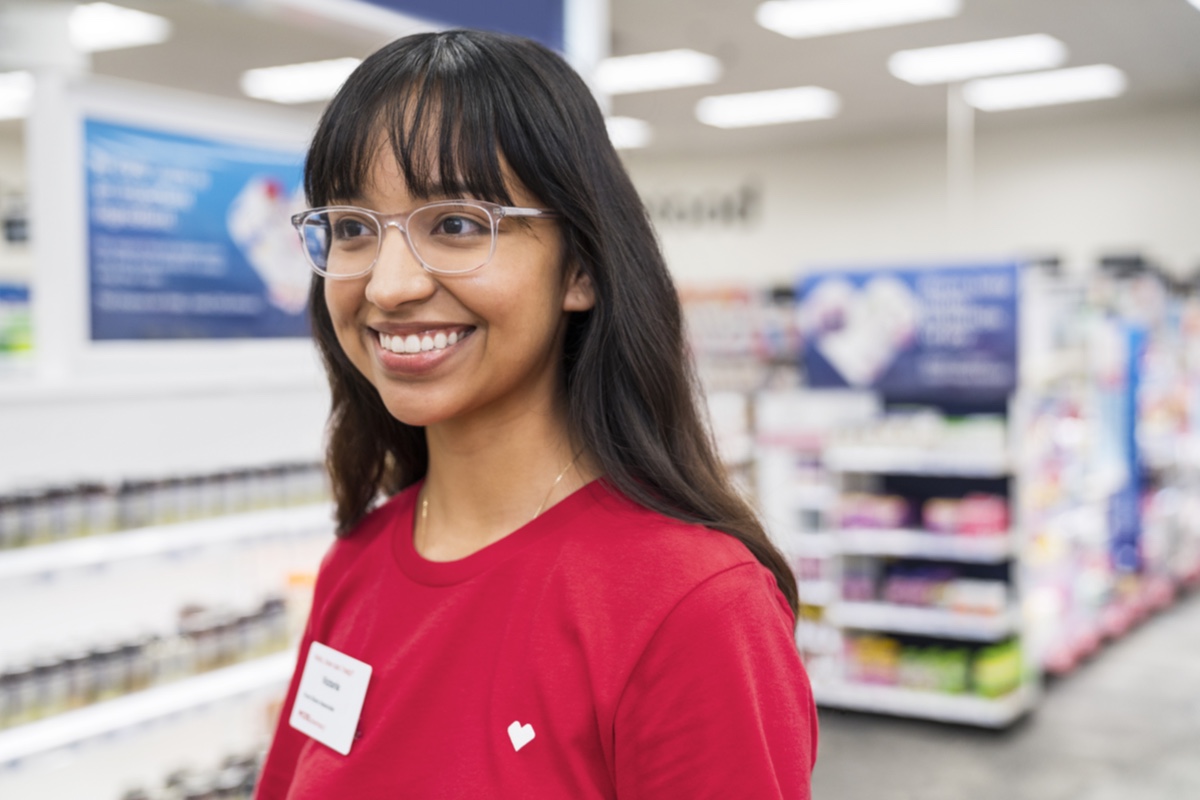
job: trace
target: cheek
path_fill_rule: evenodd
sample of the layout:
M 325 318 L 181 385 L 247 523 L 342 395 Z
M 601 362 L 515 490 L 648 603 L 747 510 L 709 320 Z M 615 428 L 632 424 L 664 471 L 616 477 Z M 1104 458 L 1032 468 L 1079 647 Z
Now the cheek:
M 363 289 L 358 282 L 340 282 L 326 281 L 324 292 L 325 301 L 336 333 L 343 348 L 349 348 L 353 341 L 357 341 L 357 315 L 363 299 Z

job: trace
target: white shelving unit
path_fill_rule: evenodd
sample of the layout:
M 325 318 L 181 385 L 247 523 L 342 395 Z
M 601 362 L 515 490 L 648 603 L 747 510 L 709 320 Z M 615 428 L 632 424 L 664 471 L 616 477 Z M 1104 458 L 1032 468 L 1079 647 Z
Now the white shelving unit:
M 296 652 L 286 651 L 145 690 L 0 732 L 0 766 L 52 753 L 56 750 L 134 728 L 154 721 L 261 690 L 286 684 L 295 665 Z
M 962 453 L 931 449 L 904 447 L 842 446 L 829 447 L 824 453 L 824 463 L 829 469 L 840 472 L 951 477 L 1004 478 L 1010 474 L 1011 464 L 1007 454 L 1002 452 Z
M 833 534 L 838 552 L 847 555 L 870 555 L 952 561 L 962 563 L 1002 563 L 1014 555 L 1013 532 L 998 535 L 970 536 L 931 533 L 912 529 L 842 529 Z
M 1019 615 L 1012 609 L 1000 614 L 990 615 L 958 612 L 941 609 L 899 605 L 879 602 L 842 602 L 830 605 L 829 614 L 834 623 L 844 628 L 935 637 L 948 637 L 960 640 L 978 642 L 993 642 L 1002 640 L 1018 632 Z
M 332 505 L 326 502 L 296 507 L 267 509 L 103 534 L 0 552 L 0 613 L 5 619 L 0 666 L 24 663 L 43 655 L 52 657 L 136 639 L 147 634 L 174 636 L 183 607 L 206 608 L 236 613 L 254 608 L 270 595 L 288 597 L 291 629 L 303 624 L 303 589 L 333 538 Z M 295 663 L 295 651 L 262 657 L 0 731 L 0 797 L 92 797 L 114 800 L 132 785 L 156 785 L 173 770 L 252 750 L 265 742 L 274 723 L 271 709 L 278 704 Z
M 818 704 L 842 709 L 907 717 L 928 719 L 951 723 L 991 728 L 1007 727 L 1031 708 L 1035 700 L 1034 688 L 1026 685 L 1005 696 L 994 698 L 921 691 L 888 686 L 837 682 L 815 682 L 813 688 Z
M 328 502 L 292 508 L 263 510 L 180 523 L 153 526 L 0 552 L 0 582 L 26 578 L 42 578 L 69 571 L 99 567 L 140 558 L 175 556 L 203 549 L 256 542 L 275 538 L 327 533 L 332 529 L 332 507 Z
M 936 429 L 920 428 L 913 438 L 925 438 L 929 446 L 867 442 L 871 426 L 886 414 L 881 396 L 862 392 L 857 399 L 837 390 L 797 392 L 793 403 L 780 396 L 768 398 L 766 406 L 775 424 L 760 442 L 760 464 L 767 465 L 769 481 L 763 481 L 764 508 L 775 537 L 802 577 L 798 590 L 805 610 L 798 642 L 807 659 L 817 701 L 822 706 L 996 728 L 1007 726 L 1034 706 L 1039 690 L 1036 671 L 1023 664 L 1026 681 L 1007 695 L 994 698 L 978 694 L 947 694 L 898 686 L 854 682 L 848 677 L 846 648 L 850 636 L 871 633 L 923 640 L 944 640 L 947 647 L 985 647 L 1025 636 L 1020 580 L 1021 532 L 1019 518 L 1017 460 L 1000 427 L 948 428 L 944 440 L 933 437 Z M 850 559 L 909 559 L 960 565 L 965 575 L 1008 575 L 1007 603 L 993 612 L 848 599 L 843 593 L 843 575 Z M 934 497 L 957 497 L 975 491 L 1005 494 L 997 485 L 1008 485 L 1010 530 L 987 534 L 938 533 L 914 527 L 877 528 L 840 526 L 839 506 L 845 493 L 905 493 L 919 484 Z M 788 441 L 824 441 L 819 449 L 798 446 L 789 453 Z M 813 419 L 828 419 L 825 432 L 809 432 Z M 808 436 L 798 437 L 788 426 L 791 419 Z M 856 409 L 854 414 L 840 412 L 830 404 Z M 1010 403 L 1007 428 L 1013 430 L 1013 411 Z

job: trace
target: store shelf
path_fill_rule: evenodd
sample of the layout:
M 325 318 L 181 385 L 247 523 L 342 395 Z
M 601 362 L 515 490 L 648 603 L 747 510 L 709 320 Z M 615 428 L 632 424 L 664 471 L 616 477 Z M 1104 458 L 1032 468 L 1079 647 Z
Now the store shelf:
M 0 582 L 17 578 L 47 575 L 67 570 L 93 567 L 136 558 L 171 555 L 204 548 L 285 536 L 331 532 L 333 527 L 330 504 L 322 503 L 302 507 L 259 511 L 218 517 L 198 521 L 155 526 L 0 552 Z
M 786 536 L 783 542 L 783 549 L 793 556 L 807 558 L 827 558 L 837 554 L 837 542 L 834 536 L 829 533 L 794 532 Z
M 974 536 L 930 533 L 925 531 L 908 529 L 843 529 L 835 532 L 839 552 L 851 555 L 869 555 L 940 560 L 968 563 L 1002 563 L 1013 557 L 1013 534 Z
M 801 602 L 805 605 L 818 606 L 826 606 L 837 600 L 837 586 L 829 581 L 800 581 L 798 585 L 798 591 Z
M 903 606 L 885 603 L 861 602 L 842 602 L 829 608 L 830 620 L 839 626 L 866 630 L 989 642 L 1002 640 L 1017 631 L 1017 615 L 1015 611 L 992 615 L 963 613 L 940 609 Z
M 290 677 L 296 661 L 296 652 L 287 651 L 153 688 L 0 732 L 0 765 L 12 763 L 91 739 L 103 736 L 192 709 L 286 683 Z
M 807 485 L 809 486 L 797 486 L 790 490 L 788 496 L 791 504 L 795 509 L 816 510 L 820 511 L 830 509 L 837 503 L 838 493 L 833 487 L 827 486 Z
M 956 452 L 909 448 L 841 445 L 828 448 L 822 458 L 827 468 L 840 472 L 890 474 L 905 474 L 956 477 L 998 478 L 1008 477 L 1010 470 L 1009 458 L 1003 453 L 988 453 Z
M 991 699 L 973 695 L 956 695 L 886 686 L 863 684 L 820 682 L 813 685 L 814 696 L 818 705 L 834 708 L 925 719 L 991 728 L 1007 727 L 1033 707 L 1035 696 L 1033 687 L 1026 685 L 1003 697 Z

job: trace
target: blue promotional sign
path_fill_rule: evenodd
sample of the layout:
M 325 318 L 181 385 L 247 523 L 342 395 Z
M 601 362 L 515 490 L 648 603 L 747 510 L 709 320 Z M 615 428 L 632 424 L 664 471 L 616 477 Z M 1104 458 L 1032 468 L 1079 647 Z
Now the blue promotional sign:
M 305 311 L 310 275 L 288 217 L 305 205 L 301 185 L 302 153 L 186 136 L 150 129 L 85 119 L 85 157 L 92 340 L 274 338 L 307 336 L 309 328 Z
M 1004 397 L 1015 389 L 1017 378 L 1018 267 L 1012 263 L 940 268 L 821 272 L 805 276 L 798 285 L 799 323 L 804 342 L 803 361 L 810 386 L 871 389 L 897 400 Z
M 494 0 L 368 0 L 371 4 L 446 25 L 498 31 L 526 36 L 560 52 L 564 51 L 564 0 L 509 0 L 501 3 Z
M 1119 335 L 1123 344 L 1124 366 L 1122 380 L 1105 392 L 1112 400 L 1115 426 L 1119 433 L 1116 442 L 1119 457 L 1125 471 L 1126 479 L 1110 498 L 1108 511 L 1110 535 L 1110 549 L 1114 570 L 1119 574 L 1131 574 L 1139 572 L 1142 567 L 1141 539 L 1142 531 L 1141 505 L 1143 474 L 1141 451 L 1137 443 L 1137 400 L 1142 379 L 1141 372 L 1147 337 L 1145 329 L 1128 323 L 1119 323 Z

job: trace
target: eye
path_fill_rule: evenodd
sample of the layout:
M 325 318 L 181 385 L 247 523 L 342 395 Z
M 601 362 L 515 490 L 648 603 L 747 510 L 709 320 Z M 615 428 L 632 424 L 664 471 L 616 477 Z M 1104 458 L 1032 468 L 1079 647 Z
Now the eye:
M 333 237 L 338 240 L 346 241 L 375 235 L 375 227 L 371 221 L 363 217 L 354 215 L 345 215 L 331 219 L 331 228 Z
M 445 213 L 438 218 L 432 230 L 432 235 L 437 236 L 456 237 L 476 235 L 489 232 L 490 227 L 485 221 L 464 213 Z

